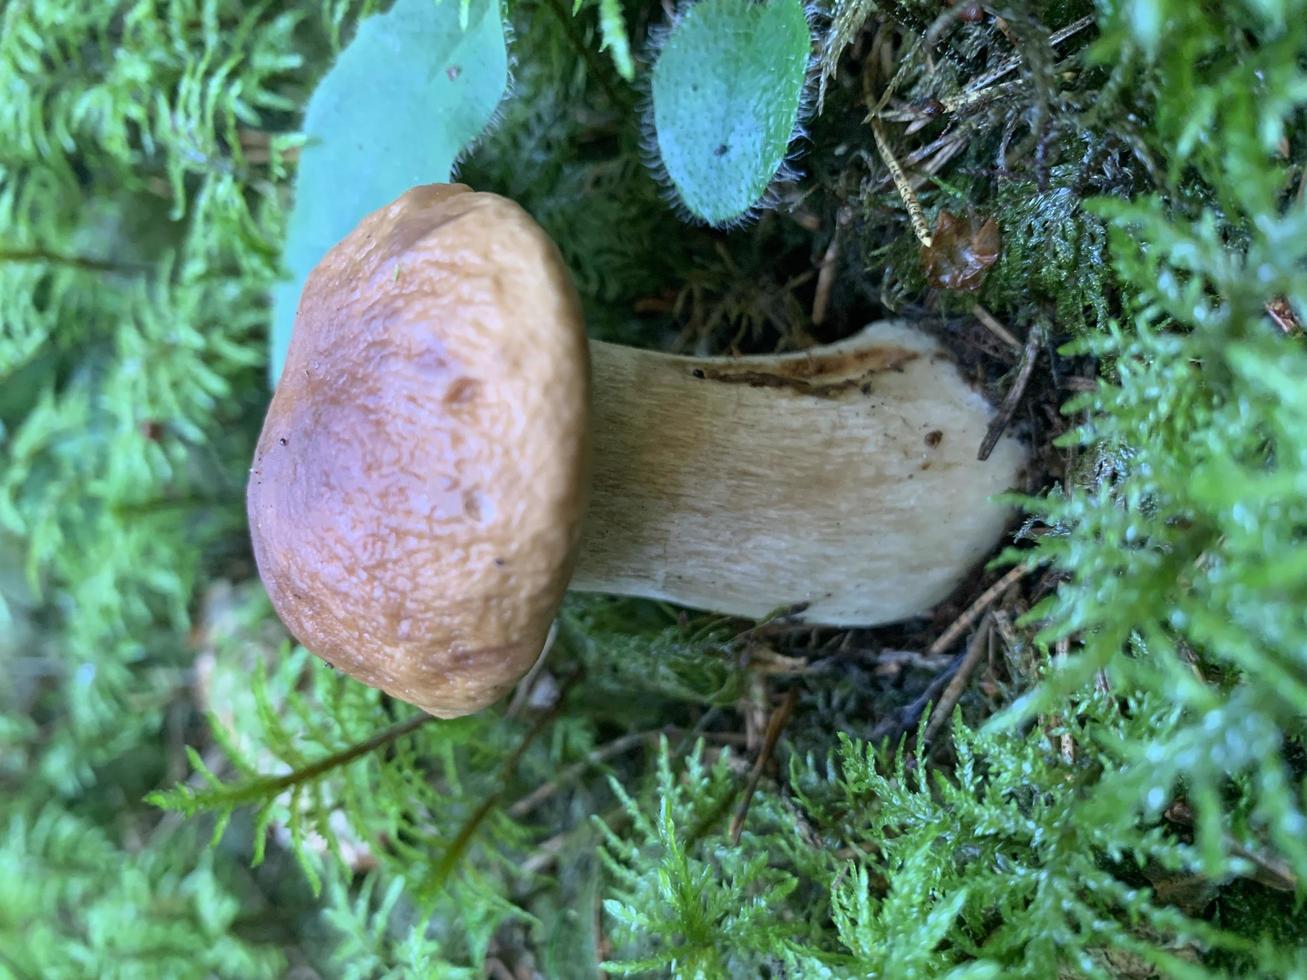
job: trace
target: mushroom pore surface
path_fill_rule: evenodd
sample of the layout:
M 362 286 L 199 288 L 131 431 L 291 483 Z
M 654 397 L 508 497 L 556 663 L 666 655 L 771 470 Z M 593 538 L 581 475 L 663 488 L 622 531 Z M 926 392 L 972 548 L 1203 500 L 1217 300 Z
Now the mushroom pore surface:
M 499 699 L 536 659 L 567 585 L 586 501 L 589 386 L 587 347 L 578 300 L 556 247 L 525 212 L 511 201 L 454 184 L 418 187 L 368 217 L 323 258 L 306 282 L 283 374 L 269 408 L 251 470 L 247 504 L 255 555 L 263 581 L 282 621 L 307 648 L 351 675 L 442 718 L 470 713 Z

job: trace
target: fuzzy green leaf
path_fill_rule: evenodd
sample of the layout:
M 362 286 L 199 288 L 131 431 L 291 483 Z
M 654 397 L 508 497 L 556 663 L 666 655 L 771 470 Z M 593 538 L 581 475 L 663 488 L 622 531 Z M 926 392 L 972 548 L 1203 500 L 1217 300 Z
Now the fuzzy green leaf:
M 801 0 L 771 0 L 765 4 L 744 0 L 705 0 L 689 8 L 674 26 L 654 68 L 652 85 L 654 126 L 661 161 L 682 202 L 695 217 L 714 225 L 730 223 L 758 204 L 783 163 L 798 121 L 808 63 L 811 39 Z
M 314 92 L 308 106 L 303 128 L 307 143 L 302 152 L 284 259 L 291 278 L 275 291 L 270 371 L 274 384 L 284 362 L 300 294 L 307 275 L 326 252 L 368 214 L 418 184 L 448 181 L 457 156 L 482 132 L 503 95 L 507 80 L 507 57 L 499 4 L 493 0 L 473 0 L 464 4 L 431 0 L 398 0 L 388 13 L 368 19 Z

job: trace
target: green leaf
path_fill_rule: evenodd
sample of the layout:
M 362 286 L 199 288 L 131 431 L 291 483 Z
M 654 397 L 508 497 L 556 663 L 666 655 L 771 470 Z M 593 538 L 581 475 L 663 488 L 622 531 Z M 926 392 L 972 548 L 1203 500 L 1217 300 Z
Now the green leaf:
M 652 86 L 654 127 L 660 160 L 683 203 L 694 216 L 716 226 L 731 222 L 757 204 L 782 165 L 799 117 L 812 41 L 801 0 L 705 0 L 688 8 L 670 31 L 653 72 Z
M 507 56 L 498 0 L 398 0 L 388 13 L 364 20 L 355 38 L 319 84 L 308 105 L 303 128 L 307 141 L 300 158 L 295 199 L 283 259 L 291 277 L 275 290 L 270 371 L 274 385 L 282 369 L 304 280 L 317 262 L 365 216 L 418 184 L 448 181 L 456 158 L 484 129 L 504 93 L 507 80 Z

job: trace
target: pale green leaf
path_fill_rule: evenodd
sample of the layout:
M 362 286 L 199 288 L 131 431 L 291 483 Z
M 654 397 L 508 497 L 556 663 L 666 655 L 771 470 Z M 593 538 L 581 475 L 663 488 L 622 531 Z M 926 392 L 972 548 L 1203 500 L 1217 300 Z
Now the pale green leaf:
M 670 32 L 652 73 L 653 116 L 660 159 L 682 202 L 695 217 L 714 225 L 730 223 L 758 203 L 783 163 L 799 117 L 811 45 L 810 33 L 801 0 L 771 0 L 765 4 L 746 0 L 704 0 L 686 11 Z
M 300 294 L 307 275 L 327 251 L 368 214 L 419 184 L 448 181 L 457 157 L 483 130 L 505 92 L 508 62 L 498 0 L 444 0 L 398 0 L 388 13 L 369 18 L 313 93 L 302 127 L 307 141 L 300 158 L 295 197 L 283 259 L 291 277 L 275 290 L 270 370 L 274 384 L 284 362 Z

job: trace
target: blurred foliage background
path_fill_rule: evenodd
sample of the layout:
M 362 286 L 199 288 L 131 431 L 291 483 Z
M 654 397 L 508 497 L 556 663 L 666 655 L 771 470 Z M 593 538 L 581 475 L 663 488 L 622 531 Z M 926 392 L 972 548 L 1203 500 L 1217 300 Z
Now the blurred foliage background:
M 743 623 L 631 600 L 573 596 L 548 661 L 506 704 L 471 718 L 439 723 L 333 673 L 285 637 L 257 583 L 244 524 L 243 481 L 266 403 L 269 318 L 308 95 L 360 20 L 383 5 L 366 1 L 7 0 L 0 9 L 0 827 L 0 977 L 430 977 L 1307 976 L 1307 350 L 1307 3 L 1302 0 L 1012 0 L 1008 4 L 838 0 L 809 9 L 815 39 L 805 122 L 761 214 L 726 232 L 688 222 L 649 164 L 649 75 L 671 7 L 610 1 L 511 3 L 513 81 L 494 125 L 459 165 L 460 179 L 518 199 L 556 237 L 577 280 L 593 335 L 652 347 L 701 352 L 793 349 L 843 336 L 881 314 L 907 315 L 942 337 L 1036 451 L 1011 548 L 931 617 L 881 630 L 813 630 L 783 620 Z

